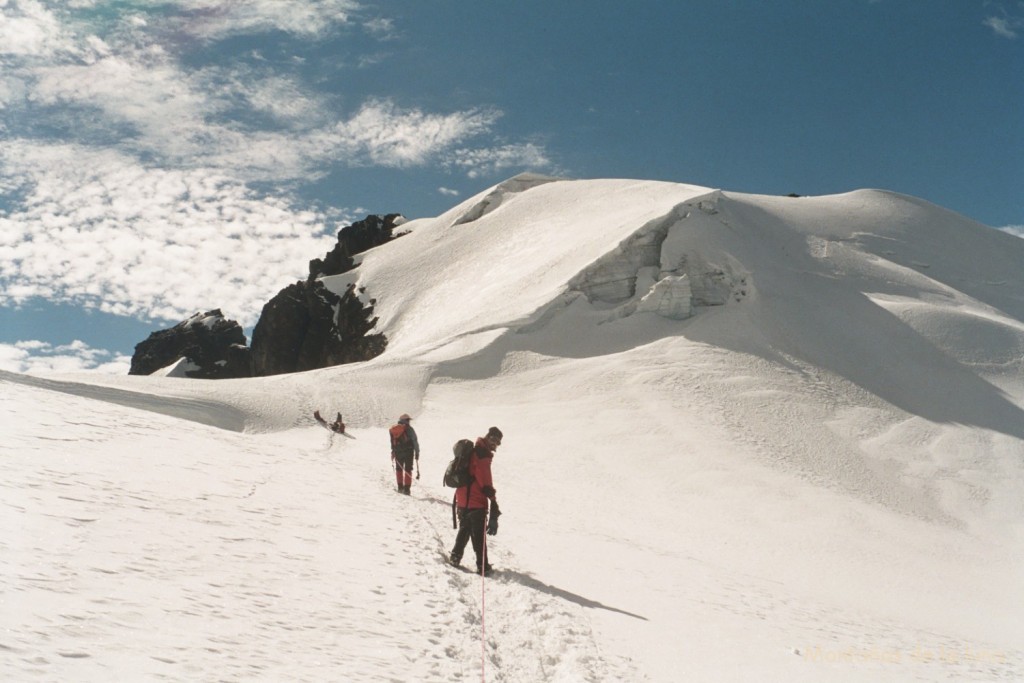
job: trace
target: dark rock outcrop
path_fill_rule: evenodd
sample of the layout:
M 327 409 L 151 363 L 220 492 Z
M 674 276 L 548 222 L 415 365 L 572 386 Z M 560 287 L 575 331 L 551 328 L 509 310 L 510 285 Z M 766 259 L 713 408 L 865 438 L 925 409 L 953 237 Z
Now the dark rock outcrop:
M 185 375 L 193 378 L 214 379 L 252 377 L 252 367 L 250 351 L 246 346 L 246 338 L 241 327 L 236 321 L 226 319 L 218 308 L 204 313 L 198 313 L 169 329 L 154 332 L 144 341 L 136 345 L 129 371 L 129 375 L 147 375 L 170 365 L 184 357 L 195 369 L 186 370 Z
M 386 349 L 387 339 L 383 334 L 369 334 L 378 320 L 373 315 L 374 298 L 364 302 L 365 290 L 351 285 L 339 296 L 327 288 L 319 278 L 350 272 L 355 266 L 354 256 L 395 239 L 394 229 L 403 222 L 401 214 L 389 214 L 383 217 L 371 215 L 338 231 L 338 243 L 323 259 L 310 260 L 308 280 L 288 286 L 265 305 L 253 333 L 251 349 L 255 376 L 262 376 L 296 372 L 367 360 L 381 354 Z
M 402 214 L 389 214 L 383 217 L 376 215 L 369 215 L 365 218 L 341 229 L 338 234 L 338 241 L 334 248 L 322 259 L 313 259 L 309 264 L 309 279 L 339 274 L 349 271 L 355 266 L 353 256 L 386 243 L 395 238 L 394 230 L 403 220 Z
M 383 216 L 371 215 L 339 230 L 337 245 L 323 258 L 310 261 L 308 278 L 284 288 L 266 304 L 253 331 L 251 349 L 245 346 L 246 340 L 241 328 L 233 321 L 224 321 L 219 310 L 198 314 L 170 329 L 152 333 L 150 338 L 136 346 L 129 374 L 150 374 L 184 357 L 200 369 L 185 371 L 188 377 L 219 378 L 263 376 L 302 371 L 367 360 L 381 354 L 388 344 L 384 334 L 369 334 L 378 320 L 373 315 L 374 299 L 366 299 L 366 292 L 351 285 L 340 296 L 329 290 L 319 278 L 342 274 L 356 267 L 354 256 L 399 237 L 394 231 L 404 220 L 400 213 Z M 227 322 L 235 329 L 227 330 Z
M 288 286 L 265 305 L 252 337 L 252 354 L 254 375 L 263 376 L 304 371 L 370 359 L 383 352 L 388 342 L 383 334 L 368 334 L 378 320 L 373 315 L 373 300 L 363 304 L 355 287 L 351 286 L 340 296 L 330 291 L 318 280 L 309 280 Z

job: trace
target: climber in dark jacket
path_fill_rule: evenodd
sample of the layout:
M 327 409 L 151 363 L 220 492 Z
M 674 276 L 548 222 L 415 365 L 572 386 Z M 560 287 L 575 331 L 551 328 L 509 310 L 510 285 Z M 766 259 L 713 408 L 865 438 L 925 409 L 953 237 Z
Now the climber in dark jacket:
M 391 457 L 396 476 L 398 492 L 409 495 L 411 491 L 413 466 L 414 460 L 418 468 L 418 461 L 420 453 L 420 449 L 416 433 L 410 424 L 411 418 L 408 414 L 401 414 L 397 424 L 389 429 L 391 441 Z

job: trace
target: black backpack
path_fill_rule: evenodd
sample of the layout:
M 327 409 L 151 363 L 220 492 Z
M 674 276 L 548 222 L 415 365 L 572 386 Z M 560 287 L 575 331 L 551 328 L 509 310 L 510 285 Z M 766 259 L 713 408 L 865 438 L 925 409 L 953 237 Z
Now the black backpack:
M 459 488 L 469 485 L 472 480 L 469 470 L 470 457 L 474 449 L 474 443 L 467 439 L 460 439 L 453 446 L 453 458 L 448 465 L 444 474 L 443 482 L 446 487 Z

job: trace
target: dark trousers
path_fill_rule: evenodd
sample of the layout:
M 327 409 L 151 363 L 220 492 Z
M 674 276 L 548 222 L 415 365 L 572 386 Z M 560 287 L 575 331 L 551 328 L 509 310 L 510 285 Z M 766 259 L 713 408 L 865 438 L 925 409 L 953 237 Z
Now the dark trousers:
M 411 486 L 413 477 L 412 476 L 413 471 L 414 455 L 412 452 L 395 455 L 395 473 L 398 487 Z
M 456 559 L 461 559 L 468 541 L 472 541 L 473 550 L 476 556 L 476 564 L 478 570 L 486 564 L 485 532 L 487 513 L 487 508 L 478 508 L 468 509 L 458 508 L 459 527 L 452 554 Z

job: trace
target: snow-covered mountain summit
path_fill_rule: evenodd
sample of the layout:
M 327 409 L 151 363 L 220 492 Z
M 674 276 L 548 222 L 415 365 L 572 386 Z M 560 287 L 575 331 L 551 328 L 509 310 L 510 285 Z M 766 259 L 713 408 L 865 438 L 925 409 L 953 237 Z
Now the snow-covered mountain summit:
M 976 340 L 958 344 L 956 338 L 996 335 L 1012 349 L 1024 308 L 1024 243 L 914 198 L 874 190 L 817 198 L 789 198 L 743 195 L 672 183 L 617 180 L 557 181 L 530 176 L 514 178 L 461 204 L 438 218 L 417 220 L 403 226 L 413 234 L 366 255 L 358 271 L 338 277 L 365 286 L 380 300 L 378 329 L 391 337 L 391 357 L 418 357 L 424 350 L 479 336 L 483 345 L 498 331 L 535 332 L 565 309 L 584 309 L 576 300 L 587 300 L 595 326 L 648 311 L 680 321 L 717 306 L 742 302 L 723 316 L 762 330 L 749 344 L 800 355 L 808 354 L 786 340 L 805 324 L 817 331 L 809 336 L 852 334 L 858 347 L 872 344 L 858 339 L 857 328 L 876 334 L 874 315 L 887 313 L 959 361 L 971 357 Z M 908 315 L 907 301 L 919 301 L 926 310 L 945 306 L 958 335 L 939 334 L 922 309 Z M 707 317 L 678 326 L 669 333 L 690 335 L 712 326 Z M 820 349 L 813 361 L 822 362 L 835 351 Z M 580 339 L 569 338 L 566 346 L 578 348 Z M 892 348 L 877 350 L 880 356 L 891 356 Z M 834 320 L 837 307 L 845 322 Z M 738 344 L 724 337 L 714 342 Z
M 1013 680 L 1023 676 L 1024 458 L 1024 241 L 916 199 L 872 189 L 825 197 L 767 197 L 666 182 L 515 177 L 435 217 L 405 223 L 408 235 L 362 254 L 357 269 L 324 280 L 336 292 L 355 284 L 373 295 L 388 350 L 371 361 L 287 376 L 207 382 L 160 377 L 32 377 L 0 373 L 10 424 L 4 468 L 6 515 L 0 572 L 16 597 L 2 616 L 9 637 L 0 670 L 19 678 L 100 679 L 122 665 L 142 676 L 341 680 L 530 680 Z M 453 535 L 441 475 L 452 442 L 496 423 L 507 435 L 494 469 L 504 516 L 491 552 L 503 573 L 485 587 L 439 562 Z M 384 428 L 402 412 L 411 413 L 423 444 L 422 476 L 409 499 L 392 493 Z M 309 418 L 314 409 L 343 412 L 352 439 L 333 438 Z M 127 577 L 129 590 L 112 600 L 114 581 Z M 139 619 L 163 624 L 140 636 Z

